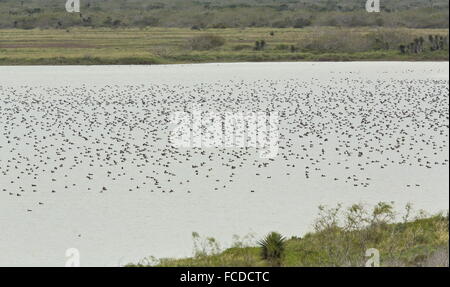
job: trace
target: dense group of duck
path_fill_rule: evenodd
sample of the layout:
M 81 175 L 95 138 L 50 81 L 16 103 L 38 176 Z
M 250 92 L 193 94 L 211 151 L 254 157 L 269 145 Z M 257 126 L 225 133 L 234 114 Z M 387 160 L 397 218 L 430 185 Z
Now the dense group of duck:
M 33 193 L 92 192 L 100 193 L 119 192 L 194 193 L 200 187 L 211 192 L 257 192 L 275 176 L 289 181 L 291 177 L 344 182 L 351 188 L 366 189 L 374 179 L 365 172 L 368 168 L 384 169 L 390 166 L 417 167 L 428 169 L 448 164 L 449 106 L 449 89 L 447 80 L 409 80 L 367 81 L 350 78 L 343 79 L 304 81 L 296 79 L 287 80 L 233 81 L 184 85 L 153 84 L 129 86 L 123 85 L 64 87 L 53 88 L 34 86 L 10 87 L 0 85 L 0 192 L 6 193 L 16 200 Z M 239 147 L 177 148 L 170 143 L 169 138 L 172 129 L 171 116 L 178 111 L 191 113 L 194 106 L 219 113 L 278 113 L 279 148 L 277 157 L 262 159 L 254 147 Z M 240 190 L 241 181 L 260 182 L 253 188 Z M 35 205 L 46 205 L 42 200 Z

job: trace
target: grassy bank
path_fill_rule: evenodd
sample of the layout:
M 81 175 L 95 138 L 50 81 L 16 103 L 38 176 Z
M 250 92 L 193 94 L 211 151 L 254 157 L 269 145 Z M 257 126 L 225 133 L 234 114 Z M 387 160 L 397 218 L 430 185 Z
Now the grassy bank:
M 322 27 L 301 29 L 289 28 L 240 28 L 195 30 L 183 28 L 169 28 L 117 29 L 101 28 L 95 29 L 85 28 L 38 30 L 22 30 L 16 29 L 0 30 L 0 65 L 98 65 L 121 64 L 159 64 L 182 63 L 234 62 L 289 61 L 448 61 L 448 45 L 442 50 L 432 50 L 430 45 L 426 42 L 421 53 L 401 53 L 398 45 L 407 44 L 421 37 L 425 40 L 430 35 L 448 36 L 448 29 L 416 29 L 340 28 Z
M 370 210 L 359 204 L 344 209 L 340 206 L 333 208 L 321 207 L 319 215 L 314 224 L 314 231 L 302 237 L 293 237 L 289 239 L 284 239 L 280 244 L 279 239 L 254 242 L 252 238 L 236 240 L 231 249 L 222 250 L 216 240 L 212 238 L 202 238 L 197 234 L 193 233 L 194 245 L 194 256 L 190 258 L 176 259 L 162 259 L 148 258 L 137 264 L 129 264 L 130 267 L 144 267 L 148 266 L 171 267 L 177 267 L 186 266 L 190 267 L 217 266 L 237 267 L 254 266 L 296 266 L 300 267 L 323 266 L 364 266 L 370 257 L 366 256 L 366 251 L 375 248 L 380 252 L 380 266 L 448 266 L 449 254 L 448 244 L 449 234 L 449 227 L 448 214 L 442 215 L 427 216 L 424 212 L 413 213 L 411 206 L 407 206 L 400 220 L 391 203 L 380 203 Z M 280 251 L 271 253 L 280 255 L 267 256 L 269 250 L 278 250 Z

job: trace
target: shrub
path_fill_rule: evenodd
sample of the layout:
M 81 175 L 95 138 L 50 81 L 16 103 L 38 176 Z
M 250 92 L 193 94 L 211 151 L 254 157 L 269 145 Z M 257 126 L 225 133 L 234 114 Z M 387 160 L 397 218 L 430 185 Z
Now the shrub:
M 241 44 L 233 46 L 233 51 L 251 50 L 254 48 L 253 46 L 244 44 Z
M 311 20 L 303 18 L 297 18 L 294 22 L 293 27 L 296 28 L 303 28 L 311 25 L 312 24 Z
M 414 35 L 410 31 L 402 29 L 381 29 L 368 35 L 369 38 L 373 39 L 373 45 L 375 50 L 387 50 L 392 49 L 399 46 L 399 45 L 404 44 L 410 42 L 414 40 Z
M 316 29 L 307 38 L 298 43 L 299 48 L 304 51 L 325 52 L 330 52 L 334 53 L 339 52 L 361 52 L 371 50 L 372 42 L 371 40 L 360 33 L 347 30 L 333 29 Z
M 264 49 L 266 45 L 266 44 L 265 40 L 260 40 L 262 41 L 256 41 L 255 44 L 254 50 L 259 51 L 265 50 Z
M 268 261 L 273 266 L 281 266 L 282 260 L 284 255 L 285 247 L 285 238 L 278 233 L 274 232 L 268 234 L 264 239 L 259 242 L 261 249 L 261 255 L 263 259 Z
M 225 44 L 225 40 L 221 37 L 216 35 L 206 34 L 207 35 L 202 35 L 194 37 L 188 40 L 188 41 L 187 45 L 189 49 L 194 50 L 209 50 L 223 46 Z
M 212 238 L 202 238 L 197 233 L 193 233 L 194 245 L 194 257 L 181 259 L 156 259 L 151 257 L 134 266 L 207 267 L 243 267 L 247 266 L 260 267 L 269 265 L 276 266 L 300 266 L 304 267 L 333 266 L 365 266 L 368 259 L 366 253 L 368 249 L 379 249 L 381 266 L 399 267 L 401 266 L 448 267 L 449 257 L 448 251 L 449 229 L 448 212 L 431 216 L 422 211 L 415 211 L 411 204 L 407 204 L 404 211 L 399 214 L 394 211 L 393 202 L 381 202 L 373 206 L 369 207 L 362 204 L 353 204 L 345 209 L 341 203 L 334 207 L 319 206 L 320 213 L 314 224 L 314 232 L 306 234 L 301 237 L 293 237 L 285 241 L 280 234 L 273 232 L 269 234 L 259 243 L 259 247 L 255 247 L 253 236 L 241 238 L 236 237 L 230 249 L 222 250 L 216 240 Z M 401 214 L 401 218 L 396 217 Z
M 151 27 L 158 26 L 159 22 L 160 24 L 160 19 L 150 16 L 146 16 L 135 20 L 133 23 L 133 25 L 135 25 L 139 27 Z

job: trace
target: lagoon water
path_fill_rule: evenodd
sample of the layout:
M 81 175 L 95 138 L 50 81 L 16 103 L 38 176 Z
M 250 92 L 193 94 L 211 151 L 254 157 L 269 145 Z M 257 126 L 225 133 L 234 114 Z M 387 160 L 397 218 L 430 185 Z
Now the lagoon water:
M 399 209 L 408 202 L 431 213 L 449 209 L 448 143 L 449 63 L 356 62 L 352 63 L 256 63 L 144 66 L 116 66 L 0 67 L 0 266 L 65 266 L 66 249 L 79 249 L 81 266 L 118 266 L 137 261 L 147 256 L 164 257 L 190 256 L 192 252 L 192 232 L 214 237 L 226 247 L 230 245 L 234 235 L 259 237 L 273 230 L 287 236 L 302 235 L 311 230 L 319 205 L 351 204 L 361 202 L 371 205 L 381 201 L 393 201 Z M 262 159 L 254 148 L 175 148 L 169 143 L 170 117 L 175 112 L 191 110 L 194 103 L 206 111 L 225 112 L 277 112 L 279 116 L 279 154 L 271 159 Z

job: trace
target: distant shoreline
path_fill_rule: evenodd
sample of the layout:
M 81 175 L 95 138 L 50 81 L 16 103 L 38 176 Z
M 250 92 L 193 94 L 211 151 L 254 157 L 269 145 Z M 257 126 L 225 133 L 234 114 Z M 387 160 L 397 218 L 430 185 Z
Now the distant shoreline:
M 0 58 L 0 67 L 11 67 L 15 66 L 19 67 L 34 66 L 137 66 L 160 65 L 183 65 L 206 64 L 216 64 L 249 63 L 303 63 L 301 62 L 308 63 L 314 62 L 323 63 L 333 63 L 346 62 L 350 63 L 355 62 L 434 62 L 438 63 L 443 62 L 448 62 L 450 59 L 429 59 L 413 60 L 409 59 L 405 60 L 397 59 L 381 59 L 373 60 L 372 59 L 362 59 L 346 60 L 340 60 L 336 59 L 326 60 L 294 60 L 290 61 L 288 60 L 282 61 L 278 60 L 256 61 L 227 61 L 219 62 L 221 61 L 205 62 L 168 62 L 154 63 L 150 62 L 135 63 L 126 61 L 122 62 L 116 62 L 106 63 L 102 61 L 88 63 L 83 61 L 76 61 L 74 62 L 69 60 L 66 62 L 49 62 L 45 60 L 32 63 L 12 61 L 3 61 Z
M 370 28 L 366 27 L 350 28 L 318 27 L 301 29 L 289 28 L 256 28 L 240 29 L 236 28 L 195 30 L 184 28 L 107 29 L 90 29 L 86 28 L 38 30 L 0 29 L 0 66 L 49 65 L 144 65 L 212 63 L 263 62 L 326 62 L 387 61 L 417 62 L 422 61 L 449 61 L 448 46 L 448 29 Z M 434 49 L 430 37 L 441 37 L 443 45 L 439 50 Z M 413 44 L 419 38 L 422 42 L 420 47 L 403 51 L 399 47 Z

